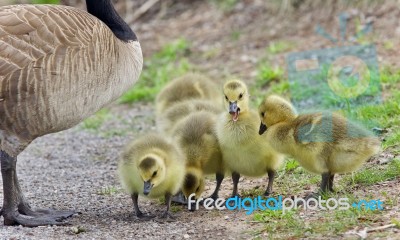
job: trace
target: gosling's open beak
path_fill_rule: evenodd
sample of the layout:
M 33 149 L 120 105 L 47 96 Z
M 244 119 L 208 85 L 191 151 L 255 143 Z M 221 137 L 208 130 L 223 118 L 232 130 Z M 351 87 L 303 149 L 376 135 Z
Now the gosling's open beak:
M 150 179 L 149 181 L 145 181 L 144 184 L 144 189 L 143 191 L 144 195 L 148 195 L 150 192 L 153 186 L 153 184 L 151 184 Z
M 238 108 L 237 103 L 238 102 L 229 102 L 229 112 L 232 116 L 232 120 L 236 122 L 238 119 L 239 114 L 240 110 L 240 108 Z
M 261 135 L 267 130 L 267 126 L 261 122 L 259 130 L 259 135 Z

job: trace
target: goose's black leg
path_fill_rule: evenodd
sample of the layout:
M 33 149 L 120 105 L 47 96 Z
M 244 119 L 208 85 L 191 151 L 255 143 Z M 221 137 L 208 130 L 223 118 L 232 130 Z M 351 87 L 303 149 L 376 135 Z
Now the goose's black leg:
M 165 198 L 166 208 L 165 212 L 160 216 L 160 218 L 165 220 L 166 221 L 175 221 L 175 217 L 170 213 L 170 209 L 171 201 L 172 197 L 171 194 L 167 193 L 166 195 L 165 193 Z
M 43 210 L 36 212 L 32 210 L 23 195 L 19 185 L 16 173 L 16 164 L 17 158 L 9 156 L 6 152 L 0 150 L 1 172 L 2 174 L 4 198 L 2 212 L 4 219 L 4 225 L 22 225 L 28 227 L 33 227 L 47 225 L 63 225 L 68 224 L 61 221 L 61 220 L 72 215 L 75 212 L 62 212 L 58 212 L 51 210 Z
M 131 196 L 131 198 L 133 202 L 135 213 L 137 217 L 141 220 L 149 220 L 155 217 L 154 215 L 146 214 L 142 213 L 139 208 L 138 203 L 138 195 L 137 193 L 133 193 Z
M 233 197 L 238 196 L 238 185 L 240 177 L 240 174 L 236 172 L 232 172 L 233 189 L 232 196 Z
M 269 170 L 267 171 L 268 175 L 268 183 L 267 188 L 264 194 L 264 196 L 269 196 L 272 192 L 273 183 L 275 176 L 276 172 L 273 170 Z
M 334 175 L 329 172 L 321 174 L 322 179 L 319 191 L 318 192 L 309 194 L 306 198 L 306 200 L 307 200 L 311 198 L 318 199 L 319 196 L 322 196 L 320 195 L 326 193 L 329 191 L 333 191 L 332 185 L 333 181 L 333 177 Z
M 232 175 L 233 189 L 231 198 L 238 197 L 240 197 L 238 193 L 238 185 L 240 177 L 240 174 L 236 172 L 232 172 Z M 233 202 L 230 202 L 229 205 L 232 206 L 233 206 Z
M 214 191 L 209 198 L 211 198 L 215 201 L 218 197 L 218 193 L 221 185 L 224 178 L 224 174 L 218 173 L 216 173 L 216 187 Z
M 331 175 L 328 171 L 328 173 L 324 173 L 321 175 L 322 179 L 320 188 L 320 192 L 323 193 L 327 193 L 325 192 L 329 191 L 330 185 L 329 187 L 330 183 L 330 179 Z
M 46 216 L 52 218 L 61 220 L 69 217 L 76 213 L 75 211 L 71 210 L 63 210 L 43 209 L 39 208 L 35 209 L 32 209 L 22 192 L 18 181 L 17 175 L 15 173 L 14 181 L 14 185 L 17 191 L 19 200 L 18 209 L 19 213 L 29 216 L 33 217 Z
M 220 187 L 224 178 L 224 174 L 220 173 L 216 173 L 216 186 L 214 192 L 208 197 L 204 199 L 199 203 L 202 204 L 203 204 L 205 200 L 210 198 L 214 200 L 215 202 L 218 198 L 218 194 L 220 189 Z M 191 209 L 195 209 L 195 203 L 193 203 Z
M 333 185 L 334 178 L 334 174 L 331 174 L 329 178 L 328 186 L 329 190 L 329 191 L 334 192 Z

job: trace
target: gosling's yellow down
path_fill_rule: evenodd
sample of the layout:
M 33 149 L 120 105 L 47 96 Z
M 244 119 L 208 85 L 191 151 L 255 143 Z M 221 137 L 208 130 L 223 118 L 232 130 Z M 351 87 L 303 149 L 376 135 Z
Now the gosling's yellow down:
M 172 106 L 176 103 L 184 101 L 191 99 L 206 99 L 219 104 L 222 104 L 220 98 L 218 90 L 218 86 L 210 79 L 202 75 L 194 73 L 190 73 L 175 79 L 168 83 L 160 92 L 157 96 L 155 101 L 156 107 L 156 117 L 162 117 L 161 114 L 165 112 L 168 108 Z
M 366 161 L 372 156 L 378 153 L 380 149 L 380 141 L 373 134 L 362 127 L 346 119 L 341 115 L 333 113 L 317 113 L 297 115 L 295 110 L 291 103 L 280 97 L 275 95 L 271 95 L 266 97 L 259 106 L 259 117 L 261 120 L 259 134 L 265 133 L 267 141 L 276 151 L 289 155 L 298 160 L 299 164 L 307 170 L 314 173 L 321 174 L 322 178 L 322 182 L 320 188 L 320 192 L 333 191 L 333 181 L 335 173 L 343 173 L 355 171 Z
M 224 100 L 226 112 L 222 113 L 217 123 L 217 128 L 216 128 L 218 140 L 220 144 L 224 163 L 228 171 L 232 171 L 233 187 L 233 191 L 232 196 L 237 195 L 237 186 L 241 174 L 252 177 L 259 177 L 268 173 L 269 180 L 265 195 L 269 195 L 272 191 L 272 186 L 275 173 L 283 161 L 284 157 L 267 144 L 263 136 L 258 135 L 259 122 L 257 112 L 249 109 L 249 93 L 246 85 L 242 81 L 236 80 L 232 80 L 225 83 L 223 90 L 225 102 Z
M 139 219 L 148 219 L 154 216 L 144 214 L 139 210 L 138 203 L 138 195 L 144 195 L 150 198 L 158 198 L 165 195 L 166 206 L 166 210 L 160 218 L 174 218 L 169 211 L 172 196 L 178 192 L 182 185 L 185 174 L 185 164 L 183 156 L 181 152 L 173 142 L 155 133 L 151 133 L 141 137 L 127 146 L 123 153 L 118 167 L 118 171 L 121 182 L 126 191 L 131 195 L 136 215 Z
M 201 111 L 209 112 L 215 114 L 219 114 L 223 111 L 222 104 L 216 104 L 209 100 L 199 99 L 190 100 L 181 102 L 175 104 L 166 110 L 161 116 L 156 118 L 156 124 L 159 131 L 170 135 L 174 127 L 180 120 L 189 115 L 193 113 L 203 112 Z
M 186 163 L 186 173 L 184 182 L 182 187 L 182 191 L 187 198 L 194 192 L 196 199 L 200 198 L 205 186 L 205 175 L 211 174 L 215 174 L 217 183 L 214 192 L 210 197 L 216 200 L 218 197 L 219 190 L 224 177 L 224 170 L 222 162 L 222 156 L 215 130 L 217 115 L 206 111 L 201 111 L 196 113 L 192 113 L 177 123 L 172 134 L 184 154 Z

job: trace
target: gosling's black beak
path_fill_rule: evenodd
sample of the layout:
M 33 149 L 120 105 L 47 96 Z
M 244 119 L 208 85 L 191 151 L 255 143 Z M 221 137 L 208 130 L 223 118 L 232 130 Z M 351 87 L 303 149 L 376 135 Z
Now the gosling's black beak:
M 149 181 L 145 181 L 144 184 L 144 189 L 143 191 L 144 195 L 148 195 L 150 192 L 153 186 L 150 181 L 149 179 Z
M 229 113 L 232 114 L 237 112 L 238 110 L 237 102 L 229 102 Z
M 259 130 L 259 135 L 261 135 L 267 130 L 267 126 L 261 122 Z

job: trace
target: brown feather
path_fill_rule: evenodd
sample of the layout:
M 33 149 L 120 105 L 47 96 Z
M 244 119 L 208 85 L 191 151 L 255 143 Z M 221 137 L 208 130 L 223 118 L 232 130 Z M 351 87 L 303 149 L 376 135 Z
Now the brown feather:
M 106 104 L 116 99 L 125 91 L 134 84 L 138 77 L 142 66 L 142 56 L 139 43 L 133 42 L 125 43 L 116 38 L 108 27 L 98 19 L 88 13 L 78 9 L 70 7 L 53 5 L 15 5 L 0 7 L 0 100 L 0 129 L 8 135 L 15 135 L 20 140 L 19 144 L 23 145 L 40 136 L 72 127 L 101 108 Z M 18 146 L 1 146 L 9 152 Z M 17 154 L 14 150 L 11 155 Z

